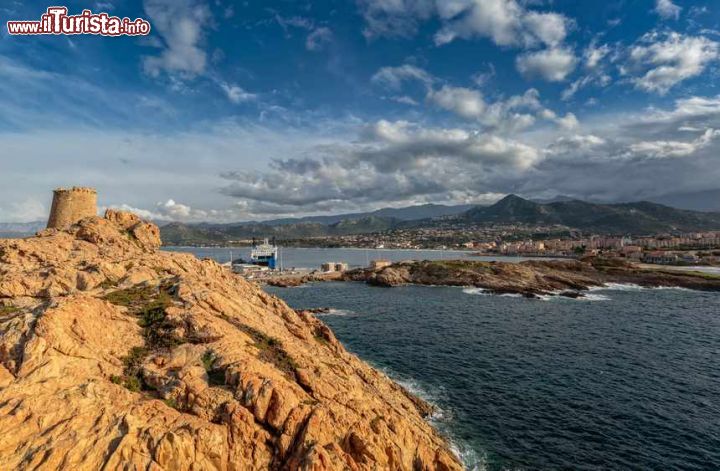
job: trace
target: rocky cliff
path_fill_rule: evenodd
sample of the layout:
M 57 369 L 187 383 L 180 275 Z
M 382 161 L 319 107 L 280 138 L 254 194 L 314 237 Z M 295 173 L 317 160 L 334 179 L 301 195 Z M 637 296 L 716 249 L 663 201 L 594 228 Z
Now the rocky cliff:
M 109 211 L 104 218 L 90 217 L 62 232 L 51 228 L 30 239 L 0 241 L 0 469 L 144 469 L 151 470 L 368 469 L 461 470 L 461 465 L 425 419 L 430 407 L 346 351 L 327 327 L 309 312 L 296 312 L 278 299 L 222 269 L 217 263 L 184 254 L 161 252 L 158 228 L 127 213 Z

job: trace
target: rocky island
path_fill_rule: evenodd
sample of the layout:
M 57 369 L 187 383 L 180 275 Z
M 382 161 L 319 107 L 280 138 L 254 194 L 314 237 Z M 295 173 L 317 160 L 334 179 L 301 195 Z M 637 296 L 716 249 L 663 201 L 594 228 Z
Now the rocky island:
M 517 263 L 462 260 L 446 261 L 408 261 L 396 263 L 379 269 L 358 269 L 344 273 L 344 279 L 350 281 L 363 281 L 373 285 L 389 287 L 410 284 L 478 287 L 497 294 L 518 294 L 528 297 L 551 296 L 582 297 L 584 292 L 593 287 L 598 287 L 609 283 L 634 284 L 645 287 L 680 287 L 697 290 L 720 291 L 720 276 L 703 273 L 641 268 L 637 265 L 620 260 L 593 257 L 583 260 L 534 260 Z
M 46 229 L 33 238 L 0 241 L 0 469 L 33 469 L 264 470 L 268 469 L 339 470 L 459 470 L 463 468 L 444 439 L 425 421 L 431 407 L 345 350 L 330 330 L 310 312 L 294 312 L 284 302 L 208 260 L 200 260 L 189 254 L 161 252 L 158 228 L 128 213 L 108 211 L 104 217 L 87 217 L 69 227 Z M 412 268 L 394 268 L 401 277 L 412 276 Z M 375 278 L 391 283 L 390 271 Z

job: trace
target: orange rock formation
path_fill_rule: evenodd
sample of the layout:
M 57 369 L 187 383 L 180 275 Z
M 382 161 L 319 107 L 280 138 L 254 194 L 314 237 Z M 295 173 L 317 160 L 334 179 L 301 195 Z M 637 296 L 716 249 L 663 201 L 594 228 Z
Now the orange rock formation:
M 161 252 L 158 228 L 128 213 L 108 211 L 105 217 L 88 217 L 64 230 L 49 229 L 30 239 L 0 241 L 0 469 L 33 469 L 262 470 L 266 469 L 339 470 L 460 470 L 461 465 L 425 419 L 429 406 L 345 350 L 326 326 L 310 313 L 293 311 L 285 303 L 209 261 L 186 254 Z

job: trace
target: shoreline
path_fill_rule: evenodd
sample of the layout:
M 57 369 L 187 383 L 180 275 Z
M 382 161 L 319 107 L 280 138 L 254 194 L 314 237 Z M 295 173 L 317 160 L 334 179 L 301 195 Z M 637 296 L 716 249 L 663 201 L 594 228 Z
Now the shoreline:
M 363 282 L 374 286 L 389 287 L 406 285 L 447 286 L 482 289 L 490 294 L 515 295 L 531 298 L 553 297 L 584 298 L 590 291 L 612 284 L 634 285 L 646 288 L 682 288 L 700 291 L 711 291 L 720 292 L 720 274 L 675 270 L 667 270 L 665 266 L 646 268 L 619 260 L 605 259 L 581 260 L 532 260 L 515 263 L 496 261 L 450 260 L 397 262 L 379 269 L 365 268 L 351 270 L 343 273 L 313 274 L 309 276 L 288 278 L 279 277 L 266 284 L 281 287 L 293 287 L 312 282 L 341 281 Z

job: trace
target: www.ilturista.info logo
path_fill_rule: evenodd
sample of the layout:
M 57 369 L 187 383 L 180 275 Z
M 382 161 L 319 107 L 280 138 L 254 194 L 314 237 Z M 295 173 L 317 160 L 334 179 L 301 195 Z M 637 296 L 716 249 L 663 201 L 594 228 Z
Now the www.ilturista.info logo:
M 99 13 L 95 14 L 85 8 L 80 15 L 68 15 L 68 7 L 55 6 L 47 8 L 47 12 L 41 16 L 40 21 L 7 21 L 8 34 L 15 35 L 59 35 L 64 34 L 68 35 L 85 34 L 108 36 L 128 36 L 149 35 L 151 28 L 150 24 L 146 19 L 138 18 L 134 20 L 110 16 L 106 13 Z

